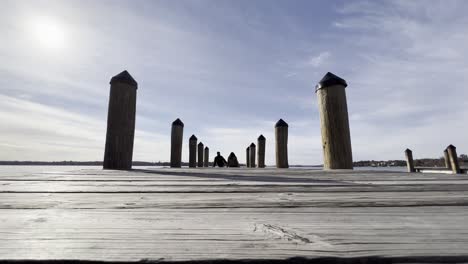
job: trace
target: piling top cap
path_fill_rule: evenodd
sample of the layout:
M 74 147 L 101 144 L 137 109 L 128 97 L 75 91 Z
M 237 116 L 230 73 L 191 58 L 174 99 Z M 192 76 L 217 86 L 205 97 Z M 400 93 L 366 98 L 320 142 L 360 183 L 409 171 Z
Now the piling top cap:
M 178 118 L 171 124 L 174 126 L 180 126 L 184 127 L 184 123 Z
M 258 140 L 265 140 L 265 137 L 262 135 L 261 134 L 258 138 Z
M 456 147 L 451 144 L 446 148 L 449 149 L 456 149 Z
M 245 149 L 247 150 L 251 149 L 250 148 L 250 146 Z
M 194 135 L 193 134 L 190 138 L 190 140 L 197 140 L 197 137 Z
M 204 143 L 200 142 L 199 141 L 198 146 L 203 146 L 203 144 Z
M 345 87 L 347 87 L 347 84 L 345 80 L 337 76 L 330 72 L 328 72 L 325 75 L 316 86 L 316 92 L 320 89 L 328 87 L 335 85 L 341 85 Z
M 275 127 L 288 127 L 288 124 L 282 119 L 280 119 L 275 125 Z
M 251 143 L 250 147 L 254 147 L 257 146 L 253 143 Z
M 207 145 L 205 148 L 205 150 L 208 150 L 209 149 Z
M 407 148 L 405 151 L 406 152 L 413 152 L 411 150 Z
M 110 83 L 111 84 L 118 82 L 123 83 L 125 83 L 136 87 L 136 89 L 138 85 L 134 78 L 129 74 L 127 70 L 124 70 L 124 71 L 111 78 Z

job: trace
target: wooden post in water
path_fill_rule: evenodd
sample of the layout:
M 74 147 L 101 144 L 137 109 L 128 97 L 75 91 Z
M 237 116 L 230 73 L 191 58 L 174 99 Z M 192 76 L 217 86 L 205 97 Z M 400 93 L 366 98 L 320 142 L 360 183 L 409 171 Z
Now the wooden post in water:
M 449 159 L 451 167 L 453 173 L 457 174 L 461 173 L 460 167 L 459 165 L 457 153 L 456 151 L 456 147 L 452 145 L 449 145 L 447 148 Z
M 254 143 L 251 143 L 250 147 L 249 145 L 249 149 L 250 167 L 255 168 L 256 168 L 256 145 Z
M 103 168 L 107 169 L 128 170 L 132 168 L 132 161 L 134 140 L 136 105 L 136 95 L 138 84 L 126 70 L 110 79 L 110 93 L 108 109 L 107 126 L 106 141 L 104 155 Z
M 181 166 L 182 153 L 183 135 L 183 131 L 184 125 L 182 121 L 178 118 L 172 123 L 171 136 L 171 148 L 170 167 L 175 168 L 180 168 Z
M 265 150 L 266 140 L 264 136 L 262 135 L 260 135 L 257 140 L 257 144 L 258 148 L 257 153 L 258 164 L 258 168 L 265 168 Z
M 345 88 L 348 86 L 345 80 L 329 72 L 328 72 L 316 86 L 320 116 L 323 154 L 324 154 L 324 169 L 353 169 L 353 164 L 348 114 Z
M 247 147 L 246 152 L 246 167 L 249 168 L 250 166 L 250 151 L 249 147 Z
M 449 169 L 451 169 L 451 163 L 449 157 L 448 150 L 447 147 L 444 151 L 444 157 L 445 167 Z
M 195 135 L 192 135 L 189 140 L 189 167 L 191 168 L 195 168 L 197 164 L 196 164 L 197 140 L 197 139 Z
M 209 148 L 206 146 L 204 150 L 204 162 L 203 166 L 206 167 L 210 166 L 209 165 Z
M 199 167 L 203 167 L 203 159 L 204 149 L 204 145 L 201 141 L 198 145 L 198 162 L 197 166 Z
M 412 152 L 410 149 L 406 149 L 405 152 L 406 159 L 407 163 L 407 166 L 408 172 L 416 172 L 414 165 L 414 162 Z
M 287 147 L 288 143 L 288 125 L 284 120 L 280 119 L 276 124 L 275 127 L 275 140 L 276 160 L 276 164 L 277 168 L 289 168 L 288 159 L 288 151 Z

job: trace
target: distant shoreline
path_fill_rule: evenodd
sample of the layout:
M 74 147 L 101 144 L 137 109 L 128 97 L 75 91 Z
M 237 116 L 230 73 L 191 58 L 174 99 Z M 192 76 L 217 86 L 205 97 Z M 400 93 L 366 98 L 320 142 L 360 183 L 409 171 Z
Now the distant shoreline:
M 102 166 L 104 162 L 100 161 L 0 161 L 0 166 L 64 166 Z M 391 161 L 380 161 L 376 162 L 364 161 L 354 162 L 354 167 L 402 167 L 406 166 L 406 162 L 402 161 L 397 162 Z M 131 164 L 134 166 L 170 166 L 170 162 L 153 162 L 139 161 L 135 161 Z M 290 167 L 300 168 L 303 167 L 309 167 L 320 168 L 324 165 L 290 165 Z M 181 166 L 188 166 L 188 163 L 182 162 Z M 245 164 L 240 164 L 241 166 L 245 166 Z M 437 168 L 437 165 L 433 166 Z M 212 163 L 209 164 L 212 166 Z

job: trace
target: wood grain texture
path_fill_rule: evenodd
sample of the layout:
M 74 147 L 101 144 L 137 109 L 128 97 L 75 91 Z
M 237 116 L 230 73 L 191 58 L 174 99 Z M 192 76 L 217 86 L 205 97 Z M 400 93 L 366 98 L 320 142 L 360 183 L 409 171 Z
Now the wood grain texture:
M 461 172 L 458 160 L 458 156 L 456 150 L 456 149 L 453 145 L 449 145 L 447 148 L 448 156 L 449 156 L 450 166 L 452 170 L 453 173 L 456 174 L 461 173 Z
M 444 159 L 445 167 L 449 169 L 451 169 L 451 165 L 448 153 L 448 150 L 446 149 L 443 151 L 444 155 Z
M 209 148 L 207 147 L 205 147 L 204 152 L 204 160 L 203 165 L 204 167 L 208 167 L 209 165 Z
M 287 126 L 284 126 L 280 127 L 275 127 L 275 150 L 276 164 L 277 168 L 287 168 L 289 167 L 288 158 L 288 128 Z
M 246 152 L 246 166 L 247 168 L 250 167 L 250 160 L 251 162 L 250 157 L 250 149 L 251 148 L 247 147 Z
M 411 150 L 410 149 L 406 149 L 405 152 L 406 161 L 407 165 L 407 171 L 410 172 L 416 172 L 414 164 L 413 155 Z
M 256 168 L 257 164 L 256 166 L 256 148 L 255 144 L 252 143 L 249 147 L 249 157 L 250 161 L 249 163 L 250 167 L 255 168 Z
M 194 168 L 197 166 L 197 139 L 189 139 L 189 167 Z
M 258 168 L 265 168 L 265 157 L 266 139 L 263 137 L 257 139 L 257 154 L 258 164 Z
M 323 153 L 324 157 L 324 169 L 352 169 L 353 165 L 351 143 L 346 96 L 345 87 L 341 85 L 334 85 L 317 90 L 318 103 L 319 109 L 321 129 Z
M 172 125 L 171 132 L 171 150 L 170 163 L 171 167 L 178 168 L 182 167 L 181 166 L 182 155 L 183 137 L 183 131 L 184 127 L 176 124 L 177 125 Z
M 120 82 L 115 82 L 111 84 L 109 100 L 107 124 L 107 128 L 105 149 L 103 167 L 106 169 L 131 169 L 132 165 L 135 126 L 136 104 L 136 86 Z
M 197 160 L 197 167 L 204 167 L 203 162 L 204 164 L 204 145 L 201 141 L 198 145 L 197 150 L 198 159 Z
M 322 257 L 349 258 L 353 257 L 412 258 L 421 263 L 442 256 L 460 262 L 468 259 L 468 175 L 407 173 L 345 170 L 328 171 L 297 169 L 210 168 L 198 169 L 145 169 L 126 171 L 87 169 L 53 172 L 42 172 L 33 167 L 22 170 L 5 169 L 0 176 L 0 260 L 49 260 L 54 259 L 124 261 L 156 260 L 173 261 L 229 259 L 275 259 L 282 260 L 294 257 L 315 258 Z

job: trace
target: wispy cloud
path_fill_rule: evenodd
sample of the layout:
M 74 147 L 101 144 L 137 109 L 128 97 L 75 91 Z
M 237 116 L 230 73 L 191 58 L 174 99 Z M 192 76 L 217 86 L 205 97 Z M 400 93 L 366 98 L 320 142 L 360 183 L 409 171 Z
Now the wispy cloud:
M 323 52 L 322 52 L 316 56 L 310 57 L 307 63 L 309 65 L 310 65 L 315 68 L 321 66 L 331 55 L 331 53 L 327 51 Z
M 203 1 L 111 1 L 76 1 L 60 2 L 5 1 L 0 12 L 0 29 L 5 37 L 0 48 L 0 54 L 5 62 L 0 67 L 0 132 L 0 159 L 70 159 L 79 160 L 102 159 L 110 78 L 126 68 L 139 81 L 134 158 L 141 160 L 169 160 L 170 123 L 180 117 L 185 123 L 185 140 L 193 133 L 214 151 L 236 152 L 242 162 L 246 146 L 263 133 L 267 138 L 267 162 L 274 164 L 273 125 L 280 117 L 290 124 L 290 163 L 314 164 L 322 161 L 318 114 L 314 86 L 328 70 L 346 79 L 354 157 L 358 159 L 403 158 L 401 150 L 412 146 L 417 156 L 438 156 L 444 145 L 453 144 L 462 152 L 468 149 L 464 131 L 468 131 L 467 123 L 461 121 L 468 113 L 468 95 L 464 85 L 468 80 L 468 69 L 466 1 L 370 1 L 349 1 L 331 4 L 320 1 L 298 1 L 292 4 L 286 1 Z M 46 16 L 66 30 L 63 49 L 44 49 L 30 25 L 39 16 Z M 188 146 L 184 146 L 183 159 L 188 159 Z

